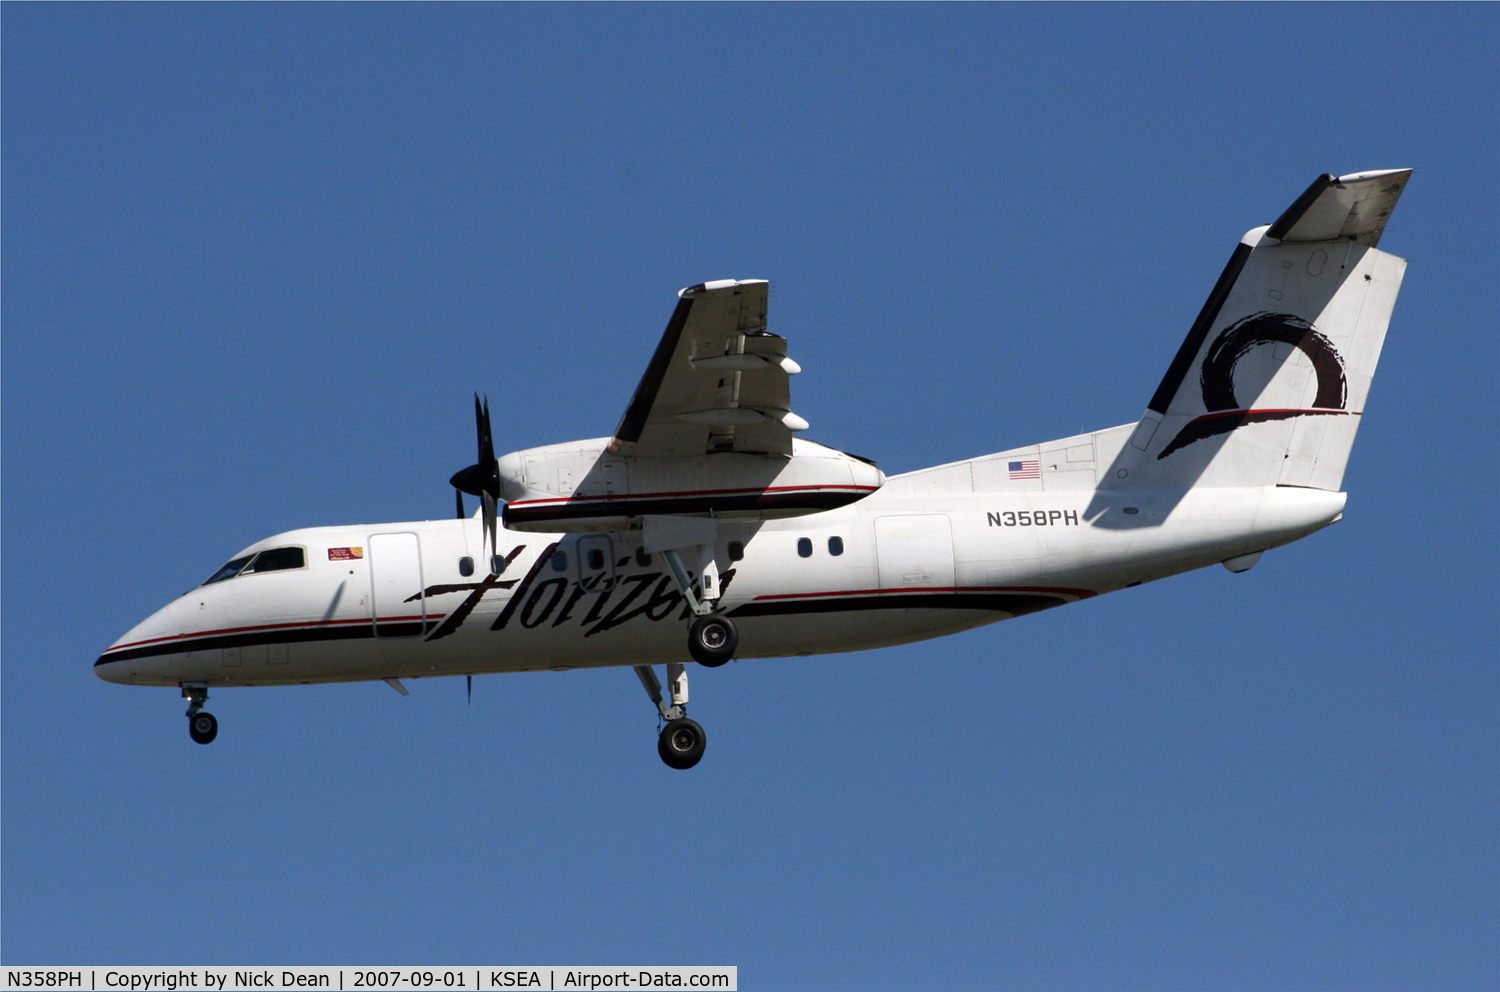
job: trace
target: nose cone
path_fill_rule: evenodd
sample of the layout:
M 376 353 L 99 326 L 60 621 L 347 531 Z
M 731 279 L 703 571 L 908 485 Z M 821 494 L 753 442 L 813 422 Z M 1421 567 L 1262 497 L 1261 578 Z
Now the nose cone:
M 96 661 L 94 669 L 96 676 L 105 681 L 120 684 L 128 684 L 130 680 L 130 673 L 128 663 L 124 661 L 111 661 L 107 654 L 102 656 Z
M 119 684 L 126 684 L 133 681 L 132 670 L 152 667 L 152 663 L 171 656 L 169 644 L 177 636 L 172 619 L 174 603 L 158 611 L 134 627 L 110 646 L 95 662 L 95 674 L 103 680 Z

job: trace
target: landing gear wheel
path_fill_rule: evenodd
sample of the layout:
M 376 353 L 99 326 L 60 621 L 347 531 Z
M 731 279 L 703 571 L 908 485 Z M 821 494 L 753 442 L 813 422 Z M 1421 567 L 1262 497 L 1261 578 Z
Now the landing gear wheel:
M 706 737 L 702 727 L 692 719 L 680 718 L 667 723 L 659 736 L 658 751 L 663 761 L 672 768 L 682 770 L 689 769 L 698 763 L 703 755 L 706 745 Z
M 190 736 L 196 743 L 205 745 L 211 743 L 216 737 L 218 729 L 217 720 L 212 714 L 200 711 L 190 718 Z
M 711 614 L 698 617 L 691 626 L 689 634 L 689 652 L 693 659 L 706 667 L 718 667 L 732 659 L 738 643 L 737 629 L 731 620 L 721 614 Z

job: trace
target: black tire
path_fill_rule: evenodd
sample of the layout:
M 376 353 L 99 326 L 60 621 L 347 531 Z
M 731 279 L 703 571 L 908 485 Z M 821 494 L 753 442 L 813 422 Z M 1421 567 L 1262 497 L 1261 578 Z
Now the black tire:
M 669 722 L 663 729 L 659 738 L 658 749 L 660 757 L 670 767 L 681 770 L 692 768 L 700 761 L 706 746 L 706 736 L 701 726 L 691 719 L 681 718 Z
M 196 743 L 205 745 L 210 743 L 217 737 L 218 727 L 216 718 L 208 712 L 199 712 L 190 719 L 190 736 Z
M 720 614 L 711 614 L 696 618 L 689 631 L 689 653 L 694 660 L 706 667 L 716 667 L 731 661 L 738 644 L 737 628 L 730 619 Z

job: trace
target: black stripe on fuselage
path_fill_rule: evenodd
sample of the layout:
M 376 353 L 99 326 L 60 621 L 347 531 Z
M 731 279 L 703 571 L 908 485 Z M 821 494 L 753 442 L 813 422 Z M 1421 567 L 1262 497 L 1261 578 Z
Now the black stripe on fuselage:
M 194 639 L 182 638 L 104 654 L 96 662 L 96 666 L 113 662 L 195 651 L 274 644 L 366 639 L 377 637 L 374 625 L 367 623 L 251 631 L 209 636 Z M 379 637 L 386 638 L 415 636 L 436 628 L 438 620 L 425 621 L 381 622 L 379 626 Z
M 785 493 L 762 492 L 739 495 L 716 495 L 678 496 L 656 499 L 581 500 L 535 506 L 508 504 L 503 511 L 506 525 L 538 523 L 567 519 L 692 513 L 713 510 L 717 512 L 753 510 L 763 511 L 806 510 L 810 512 L 820 512 L 844 506 L 864 498 L 869 492 L 829 491 L 800 491 Z
M 948 609 L 997 611 L 1019 616 L 1070 603 L 1072 598 L 1037 593 L 966 591 L 859 595 L 861 596 L 752 601 L 728 611 L 731 617 L 749 617 L 905 609 Z M 279 643 L 302 643 L 375 638 L 373 625 L 362 624 L 251 631 L 189 639 L 184 638 L 103 654 L 95 665 L 188 652 Z M 419 622 L 381 623 L 379 632 L 382 639 L 422 634 L 425 625 Z M 426 621 L 425 630 L 435 629 L 438 620 Z
M 1018 616 L 1062 605 L 1072 600 L 1057 596 L 1031 593 L 966 591 L 954 593 L 933 592 L 802 599 L 762 600 L 745 604 L 729 611 L 730 617 L 744 617 L 900 609 L 963 609 L 1005 612 Z

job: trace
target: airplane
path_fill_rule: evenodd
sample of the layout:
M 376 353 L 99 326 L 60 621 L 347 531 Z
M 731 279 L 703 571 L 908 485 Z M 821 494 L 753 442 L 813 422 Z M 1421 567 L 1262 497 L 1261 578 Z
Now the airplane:
M 1245 233 L 1137 422 L 887 477 L 872 461 L 799 437 L 809 424 L 791 411 L 789 377 L 800 372 L 783 337 L 767 331 L 767 281 L 724 279 L 686 288 L 613 435 L 494 455 L 488 401 L 475 398 L 478 461 L 453 475 L 457 519 L 299 529 L 258 541 L 114 642 L 94 663 L 107 682 L 180 688 L 195 743 L 214 741 L 219 722 L 203 708 L 211 688 L 383 680 L 404 695 L 403 679 L 465 675 L 490 673 L 632 666 L 658 712 L 658 755 L 672 769 L 692 768 L 706 751 L 704 728 L 688 716 L 688 659 L 710 669 L 732 660 L 867 650 L 933 638 L 1040 611 L 1215 564 L 1243 573 L 1270 551 L 1343 519 L 1343 477 L 1407 262 L 1376 247 L 1411 169 L 1320 176 L 1273 222 Z M 476 512 L 466 513 L 464 494 L 479 497 Z M 654 666 L 666 664 L 666 696 Z

